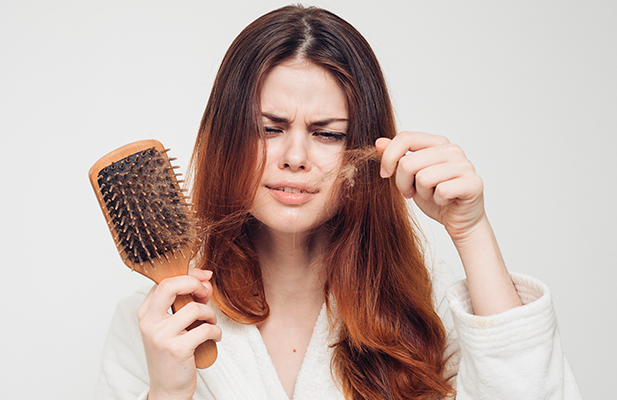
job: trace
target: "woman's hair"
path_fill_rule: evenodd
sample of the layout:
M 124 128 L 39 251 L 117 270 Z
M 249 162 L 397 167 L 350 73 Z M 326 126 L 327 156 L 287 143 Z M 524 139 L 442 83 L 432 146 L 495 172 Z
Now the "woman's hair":
M 341 184 L 340 210 L 325 226 L 328 237 L 323 262 L 324 293 L 337 335 L 333 348 L 332 370 L 347 399 L 405 399 L 436 398 L 453 392 L 441 376 L 444 367 L 445 329 L 434 308 L 431 281 L 406 202 L 392 180 L 379 177 L 379 158 L 359 156 L 380 137 L 394 137 L 397 129 L 384 78 L 375 56 L 366 40 L 347 22 L 324 9 L 289 6 L 268 13 L 250 24 L 232 43 L 221 64 L 200 127 L 192 160 L 193 200 L 199 218 L 204 224 L 203 239 L 196 258 L 197 267 L 213 270 L 214 301 L 227 316 L 241 323 L 258 323 L 269 315 L 258 257 L 250 239 L 252 220 L 250 209 L 263 169 L 260 147 L 263 132 L 260 104 L 260 90 L 266 75 L 275 66 L 289 59 L 300 58 L 325 68 L 337 79 L 347 98 L 349 124 L 346 137 L 345 178 Z

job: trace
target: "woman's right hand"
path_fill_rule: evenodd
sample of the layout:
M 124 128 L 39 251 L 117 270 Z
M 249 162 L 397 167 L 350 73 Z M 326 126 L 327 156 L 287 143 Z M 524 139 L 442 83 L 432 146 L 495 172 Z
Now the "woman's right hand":
M 166 399 L 191 399 L 196 389 L 196 368 L 193 354 L 196 347 L 207 340 L 220 341 L 222 333 L 217 324 L 215 312 L 207 303 L 212 295 L 212 288 L 209 281 L 213 272 L 193 268 L 189 268 L 189 274 L 166 279 L 152 288 L 137 311 L 147 362 L 150 382 L 149 400 Z M 186 305 L 171 316 L 168 312 L 177 295 L 192 294 L 196 302 Z M 198 319 L 206 322 L 188 331 L 185 329 Z

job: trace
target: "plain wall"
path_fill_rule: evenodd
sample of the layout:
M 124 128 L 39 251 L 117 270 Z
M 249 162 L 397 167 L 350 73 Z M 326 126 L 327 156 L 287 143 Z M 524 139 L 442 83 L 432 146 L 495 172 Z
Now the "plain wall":
M 122 265 L 86 177 L 88 169 L 102 155 L 126 143 L 151 137 L 163 141 L 184 171 L 215 73 L 227 47 L 244 26 L 265 12 L 286 3 L 277 1 L 122 0 L 91 1 L 1 0 L 0 7 L 0 130 L 2 137 L 2 272 L 0 298 L 4 309 L 0 334 L 0 392 L 3 398 L 85 399 L 93 395 L 104 338 L 117 301 L 148 282 Z M 613 286 L 617 277 L 615 257 L 617 112 L 617 1 L 333 1 L 316 2 L 348 20 L 366 36 L 382 63 L 392 93 L 401 130 L 419 130 L 443 135 L 462 146 L 485 182 L 487 209 L 509 268 L 541 279 L 552 288 L 564 348 L 586 399 L 611 399 L 617 349 L 613 337 L 617 323 Z M 449 239 L 438 225 L 421 218 L 437 258 L 462 271 Z

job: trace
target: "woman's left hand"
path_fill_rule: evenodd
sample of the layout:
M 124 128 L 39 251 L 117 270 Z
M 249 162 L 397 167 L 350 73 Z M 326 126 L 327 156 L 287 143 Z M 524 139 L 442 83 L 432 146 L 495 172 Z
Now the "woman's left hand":
M 475 169 L 460 147 L 449 142 L 445 137 L 419 132 L 402 132 L 393 139 L 379 138 L 376 142 L 376 148 L 382 154 L 381 169 L 381 176 L 387 178 L 395 175 L 396 185 L 405 197 L 412 198 L 423 212 L 443 225 L 455 243 L 470 234 L 482 219 L 486 218 L 483 200 L 483 181 L 476 173 Z
M 496 239 L 485 214 L 483 198 L 483 182 L 461 149 L 443 137 L 419 132 L 402 132 L 393 139 L 381 138 L 376 141 L 376 149 L 382 153 L 381 172 L 382 177 L 387 178 L 395 175 L 395 182 L 400 191 L 408 198 L 412 198 L 424 213 L 444 225 L 455 245 L 461 258 L 467 278 L 467 283 L 475 315 L 494 315 L 521 305 L 520 299 L 513 284 L 498 247 Z

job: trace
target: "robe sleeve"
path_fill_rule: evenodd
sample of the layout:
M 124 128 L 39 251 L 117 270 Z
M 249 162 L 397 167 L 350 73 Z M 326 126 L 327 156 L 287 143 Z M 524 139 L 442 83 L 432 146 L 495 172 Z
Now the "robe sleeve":
M 450 315 L 454 329 L 448 330 L 449 341 L 445 356 L 449 358 L 446 366 L 445 377 L 456 390 L 458 400 L 513 400 L 517 399 L 568 400 L 582 400 L 577 384 L 562 350 L 560 337 L 550 291 L 545 284 L 536 279 L 518 274 L 511 274 L 516 289 L 524 305 L 493 316 L 474 316 L 466 280 L 461 281 L 450 287 L 445 295 L 451 313 L 446 312 L 444 322 L 447 327 Z

